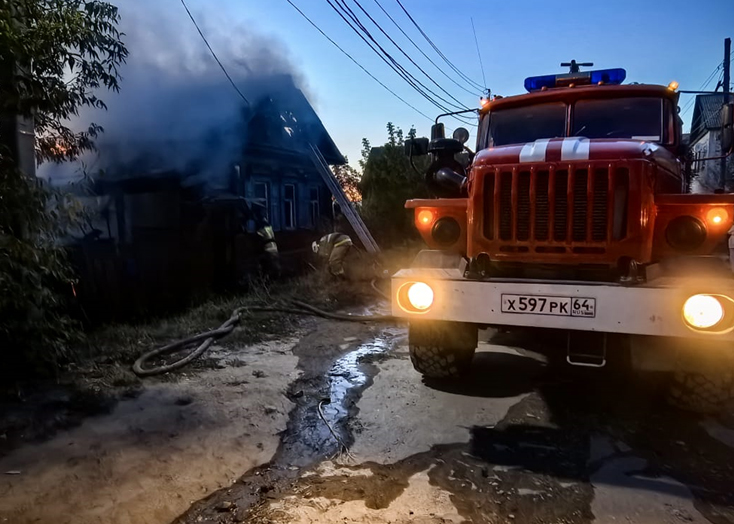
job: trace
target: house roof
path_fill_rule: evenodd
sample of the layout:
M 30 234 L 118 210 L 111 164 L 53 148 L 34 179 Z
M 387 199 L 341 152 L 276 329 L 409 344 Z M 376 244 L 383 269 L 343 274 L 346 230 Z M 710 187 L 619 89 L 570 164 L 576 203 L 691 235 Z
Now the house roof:
M 724 93 L 716 94 L 696 95 L 693 116 L 691 126 L 691 143 L 697 142 L 707 131 L 721 128 L 721 108 L 724 103 Z
M 313 108 L 301 90 L 296 87 L 289 76 L 283 76 L 262 95 L 258 97 L 246 113 L 248 131 L 245 148 L 280 148 L 301 154 L 307 153 L 309 143 L 317 146 L 329 165 L 346 165 L 346 160 L 336 145 Z
M 208 122 L 204 111 L 192 112 L 169 135 L 158 128 L 142 128 L 133 136 L 118 134 L 105 135 L 96 143 L 100 159 L 97 167 L 104 168 L 110 179 L 123 179 L 149 176 L 158 177 L 162 173 L 176 173 L 189 185 L 207 182 L 225 188 L 232 166 L 255 155 L 278 162 L 296 159 L 310 164 L 307 145 L 311 143 L 318 147 L 328 163 L 332 165 L 344 165 L 346 161 L 305 96 L 289 75 L 261 76 L 244 85 L 243 89 L 252 105 L 243 108 L 238 101 L 222 121 Z

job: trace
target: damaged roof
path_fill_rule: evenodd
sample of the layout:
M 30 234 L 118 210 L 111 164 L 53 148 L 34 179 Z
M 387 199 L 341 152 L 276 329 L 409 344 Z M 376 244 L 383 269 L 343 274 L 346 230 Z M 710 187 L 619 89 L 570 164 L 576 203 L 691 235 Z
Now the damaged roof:
M 271 149 L 280 148 L 303 154 L 307 152 L 309 143 L 318 147 L 328 164 L 333 165 L 346 165 L 346 160 L 336 145 L 313 108 L 301 90 L 295 86 L 287 76 L 276 90 L 257 99 L 248 113 L 246 148 L 250 147 Z

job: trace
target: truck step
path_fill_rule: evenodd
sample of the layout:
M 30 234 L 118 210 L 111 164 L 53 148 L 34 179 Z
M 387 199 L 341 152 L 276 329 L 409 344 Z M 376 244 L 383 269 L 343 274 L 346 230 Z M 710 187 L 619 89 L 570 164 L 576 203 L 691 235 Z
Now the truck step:
M 567 350 L 567 363 L 576 366 L 601 368 L 605 366 L 607 362 L 606 356 L 607 346 L 607 337 L 606 333 L 573 331 L 568 333 Z

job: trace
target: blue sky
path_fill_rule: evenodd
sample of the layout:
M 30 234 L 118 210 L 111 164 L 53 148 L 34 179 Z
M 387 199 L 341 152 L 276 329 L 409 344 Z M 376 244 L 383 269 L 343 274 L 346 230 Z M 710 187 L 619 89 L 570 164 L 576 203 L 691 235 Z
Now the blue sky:
M 636 0 L 533 0 L 496 2 L 467 0 L 402 0 L 407 9 L 440 49 L 459 69 L 476 81 L 483 83 L 471 26 L 473 16 L 489 89 L 504 96 L 523 92 L 523 81 L 526 76 L 560 72 L 559 62 L 572 59 L 595 62 L 595 68 L 625 67 L 628 82 L 665 84 L 677 79 L 682 89 L 698 89 L 723 59 L 723 38 L 734 35 L 734 0 L 670 0 L 663 2 Z M 341 151 L 356 165 L 364 136 L 374 144 L 385 142 L 385 125 L 389 120 L 406 130 L 414 124 L 420 136 L 428 134 L 431 122 L 389 94 L 324 38 L 284 0 L 188 0 L 195 16 L 217 21 L 223 33 L 245 25 L 282 43 L 295 67 L 299 69 L 306 80 L 308 95 Z M 440 112 L 388 68 L 335 13 L 325 0 L 293 0 L 305 13 L 369 71 L 406 100 L 431 117 Z M 474 108 L 480 100 L 452 84 L 417 52 L 380 10 L 374 0 L 358 1 L 381 24 L 408 54 L 461 102 Z M 451 72 L 402 12 L 396 0 L 379 0 L 403 28 L 444 71 Z M 389 43 L 384 46 L 408 68 L 407 60 Z M 183 26 L 181 32 L 191 31 L 191 39 L 199 38 L 192 26 Z M 178 1 L 168 0 L 170 9 L 183 9 Z M 688 126 L 692 110 L 683 115 Z M 365 21 L 376 37 L 380 32 Z M 681 105 L 685 107 L 689 97 L 683 95 Z M 361 15 L 352 0 L 346 1 Z M 719 73 L 709 87 L 713 89 Z

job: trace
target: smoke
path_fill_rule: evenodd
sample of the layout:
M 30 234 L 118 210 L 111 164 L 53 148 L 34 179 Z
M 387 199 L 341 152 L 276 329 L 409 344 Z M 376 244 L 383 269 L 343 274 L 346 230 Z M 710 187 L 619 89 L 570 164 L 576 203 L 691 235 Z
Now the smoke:
M 65 165 L 44 165 L 39 171 L 40 176 L 57 180 L 79 177 L 83 169 L 95 179 L 102 169 L 105 177 L 113 178 L 174 171 L 181 173 L 188 183 L 206 181 L 210 188 L 225 188 L 232 164 L 238 160 L 245 135 L 243 117 L 247 112 L 247 106 L 215 61 L 180 3 L 174 0 L 156 3 L 144 0 L 120 0 L 119 5 L 123 38 L 129 52 L 127 63 L 121 69 L 121 89 L 119 93 L 105 92 L 99 95 L 107 104 L 108 111 L 84 109 L 72 126 L 83 130 L 91 121 L 101 125 L 105 130 L 97 141 L 98 152 L 86 155 L 78 162 Z M 192 11 L 204 34 L 237 87 L 254 106 L 263 96 L 280 89 L 291 82 L 304 91 L 303 79 L 289 59 L 287 50 L 281 42 L 256 32 L 253 24 L 235 24 L 227 13 L 211 14 L 212 9 L 204 12 L 192 6 Z

